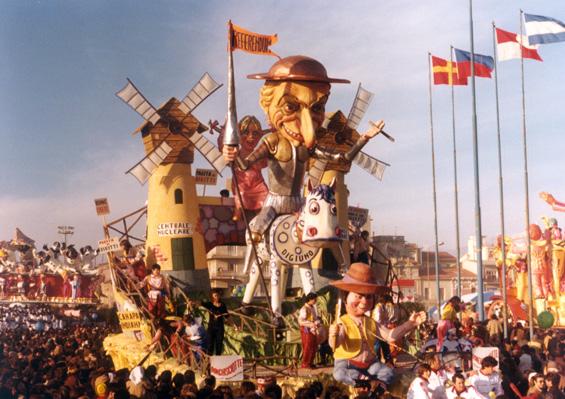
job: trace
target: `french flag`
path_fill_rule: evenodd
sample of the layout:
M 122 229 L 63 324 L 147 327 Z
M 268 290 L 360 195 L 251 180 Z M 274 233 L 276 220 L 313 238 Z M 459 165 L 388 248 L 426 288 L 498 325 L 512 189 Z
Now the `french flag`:
M 526 58 L 541 61 L 543 61 L 537 51 L 537 45 L 529 45 L 526 36 L 520 35 L 497 28 L 496 29 L 497 53 L 499 62 L 514 59 Z
M 475 53 L 474 56 L 474 74 L 478 77 L 482 77 L 491 78 L 491 74 L 494 69 L 494 59 L 489 56 L 482 55 Z M 471 53 L 469 52 L 458 49 L 454 49 L 457 63 L 459 77 L 466 77 L 471 76 Z

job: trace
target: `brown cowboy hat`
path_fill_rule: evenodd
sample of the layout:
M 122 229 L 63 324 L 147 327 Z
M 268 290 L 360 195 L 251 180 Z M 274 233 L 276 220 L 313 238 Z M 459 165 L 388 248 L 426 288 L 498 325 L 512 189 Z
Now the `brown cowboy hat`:
M 347 272 L 341 280 L 333 281 L 330 284 L 341 290 L 362 294 L 375 294 L 384 291 L 388 288 L 377 283 L 374 275 L 369 265 L 359 262 L 352 264 Z
M 304 81 L 330 83 L 350 83 L 350 81 L 345 79 L 332 78 L 328 77 L 325 67 L 318 61 L 312 58 L 300 55 L 296 55 L 283 58 L 279 60 L 271 67 L 267 73 L 252 74 L 247 76 L 249 79 L 253 79 L 277 81 Z

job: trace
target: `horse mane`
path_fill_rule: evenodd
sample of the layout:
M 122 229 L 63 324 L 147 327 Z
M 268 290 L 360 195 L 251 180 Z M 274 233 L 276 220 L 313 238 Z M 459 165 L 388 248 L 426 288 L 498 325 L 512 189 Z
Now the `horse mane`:
M 319 196 L 324 200 L 331 203 L 335 202 L 335 195 L 334 191 L 329 185 L 321 184 L 312 189 L 308 195 L 315 195 Z

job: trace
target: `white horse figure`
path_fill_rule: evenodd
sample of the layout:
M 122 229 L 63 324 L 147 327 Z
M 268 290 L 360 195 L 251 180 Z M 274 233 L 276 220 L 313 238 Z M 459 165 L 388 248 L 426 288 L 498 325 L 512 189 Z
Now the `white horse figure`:
M 271 296 L 272 309 L 276 316 L 280 316 L 282 300 L 284 296 L 288 275 L 288 267 L 294 265 L 298 266 L 305 295 L 314 291 L 314 280 L 310 262 L 318 252 L 320 248 L 329 242 L 341 240 L 341 230 L 338 224 L 334 192 L 335 186 L 335 179 L 329 186 L 322 184 L 314 188 L 308 180 L 308 193 L 303 206 L 299 214 L 289 214 L 278 216 L 264 234 L 261 241 L 256 244 L 257 256 L 264 262 L 268 262 L 270 270 Z M 258 268 L 258 264 L 249 235 L 247 235 L 247 251 L 245 259 L 245 271 L 250 270 L 249 281 L 242 301 L 243 305 L 250 304 L 255 293 L 260 276 Z

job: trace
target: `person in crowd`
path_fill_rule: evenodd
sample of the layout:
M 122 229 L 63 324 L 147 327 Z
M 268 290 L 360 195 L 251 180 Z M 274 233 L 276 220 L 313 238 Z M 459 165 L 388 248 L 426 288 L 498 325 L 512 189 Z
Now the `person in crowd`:
M 457 318 L 457 314 L 459 311 L 459 307 L 461 303 L 461 299 L 457 296 L 453 296 L 455 297 L 450 298 L 441 311 L 441 316 L 437 326 L 437 344 L 436 351 L 441 352 L 444 340 L 446 336 L 448 331 L 456 326 Z
M 302 368 L 315 368 L 314 363 L 314 358 L 317 351 L 318 330 L 322 324 L 318 314 L 316 306 L 317 294 L 313 292 L 306 295 L 305 302 L 299 312 L 298 321 L 300 326 L 300 330 L 302 346 Z
M 203 303 L 202 306 L 206 308 L 209 312 L 209 316 L 207 332 L 208 336 L 208 353 L 211 355 L 222 355 L 223 351 L 224 332 L 225 326 L 225 320 L 229 315 L 226 305 L 221 300 L 221 295 L 219 290 L 211 290 L 211 300 Z
M 461 369 L 462 365 L 463 356 L 461 355 L 465 352 L 470 352 L 472 349 L 472 344 L 465 340 L 460 339 L 458 335 L 458 330 L 455 328 L 453 328 L 448 331 L 447 338 L 443 343 L 441 351 L 443 363 L 447 365 L 452 368 Z
M 416 371 L 417 376 L 412 382 L 409 387 L 407 395 L 407 399 L 432 399 L 432 393 L 429 388 L 429 378 L 431 373 L 431 369 L 430 365 L 424 363 L 419 365 Z
M 140 283 L 140 287 L 146 288 L 148 297 L 148 310 L 155 319 L 160 319 L 165 317 L 165 296 L 170 296 L 168 281 L 161 273 L 161 268 L 159 264 L 153 264 L 151 268 L 151 274 L 145 277 Z
M 117 258 L 119 267 L 125 270 L 125 272 L 130 279 L 135 282 L 143 280 L 147 274 L 145 265 L 143 252 L 138 249 L 139 248 L 134 247 L 128 239 L 124 239 L 120 242 L 121 256 Z
M 377 323 L 385 326 L 390 329 L 397 327 L 397 316 L 393 301 L 390 295 L 387 294 L 380 297 L 378 302 L 373 312 L 373 317 Z M 378 340 L 377 345 L 381 355 L 385 362 L 392 362 L 392 357 L 390 345 L 386 341 Z
M 432 394 L 432 399 L 445 399 L 446 393 L 445 385 L 449 378 L 453 373 L 447 369 L 442 366 L 442 362 L 438 356 L 433 356 L 429 363 L 431 370 L 430 375 L 428 378 L 428 388 Z M 452 370 L 454 368 L 449 368 Z
M 466 386 L 465 381 L 465 377 L 460 373 L 455 373 L 452 378 L 453 386 L 447 389 L 446 394 L 447 399 L 483 399 L 483 396 L 478 393 L 474 386 Z
M 559 388 L 561 376 L 556 372 L 550 372 L 545 375 L 545 383 L 547 388 L 547 392 L 544 399 L 565 399 L 565 394 L 562 389 Z
M 532 372 L 528 377 L 529 383 L 529 387 L 526 398 L 529 399 L 543 399 L 546 388 L 544 375 L 538 373 Z
M 359 262 L 369 264 L 369 232 L 365 230 L 359 234 L 358 232 L 355 236 L 353 242 L 353 262 Z
M 185 334 L 192 347 L 191 349 L 194 356 L 197 361 L 200 361 L 203 353 L 205 353 L 208 348 L 208 339 L 207 332 L 201 324 L 197 323 L 193 316 L 188 314 L 183 317 Z M 176 330 L 179 332 L 179 329 Z
M 469 384 L 475 388 L 477 392 L 487 399 L 494 397 L 502 396 L 504 393 L 502 389 L 500 376 L 498 372 L 494 370 L 498 363 L 498 362 L 493 356 L 487 356 L 481 360 L 481 368 L 477 373 L 469 378 Z
M 498 346 L 501 342 L 503 331 L 503 326 L 501 322 L 495 314 L 493 313 L 490 318 L 487 324 L 488 337 L 489 343 L 493 346 Z

